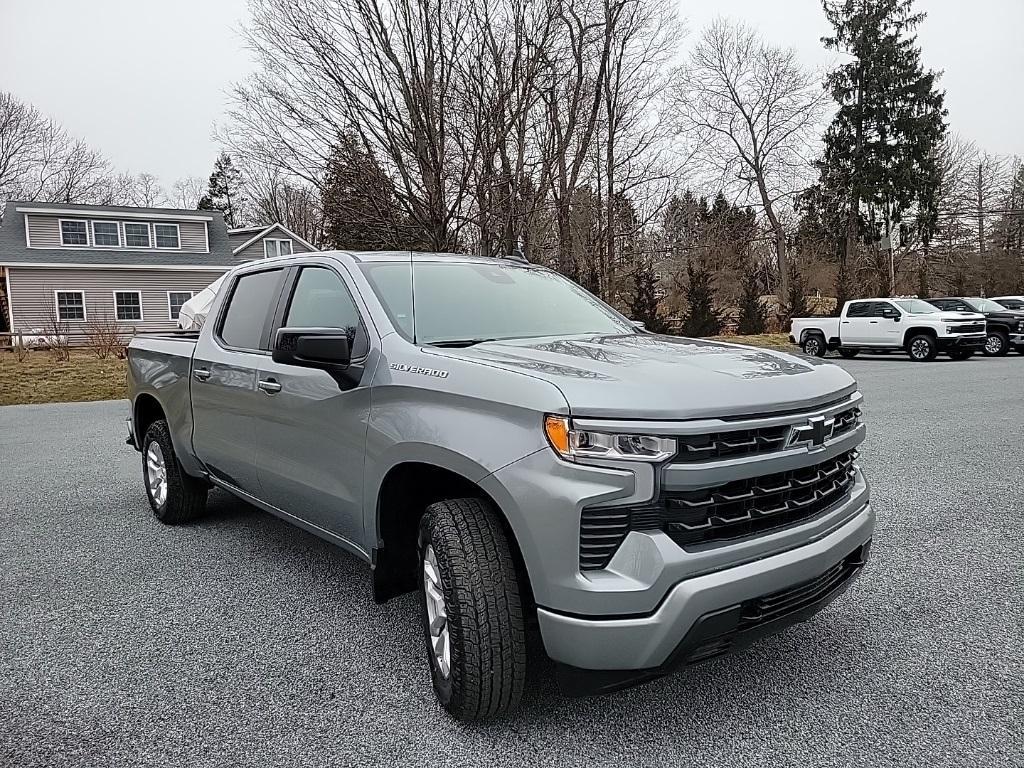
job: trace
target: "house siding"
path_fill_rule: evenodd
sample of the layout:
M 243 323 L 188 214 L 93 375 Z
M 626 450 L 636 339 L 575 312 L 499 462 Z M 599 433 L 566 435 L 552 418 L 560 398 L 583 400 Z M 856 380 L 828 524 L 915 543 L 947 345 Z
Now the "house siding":
M 292 239 L 292 244 L 293 254 L 299 254 L 311 252 L 311 249 L 307 247 L 301 242 L 282 233 L 272 233 L 259 240 L 234 255 L 235 264 L 247 261 L 262 259 L 264 258 L 264 239 Z
M 140 291 L 143 320 L 119 322 L 127 336 L 136 331 L 161 331 L 175 328 L 177 323 L 169 318 L 167 292 L 186 291 L 198 292 L 217 279 L 223 272 L 219 270 L 199 271 L 106 269 L 84 268 L 29 268 L 13 267 L 8 269 L 10 290 L 9 302 L 15 331 L 28 331 L 35 328 L 46 329 L 55 313 L 54 291 L 83 291 L 87 321 L 66 323 L 67 334 L 72 343 L 84 343 L 89 320 L 115 318 L 114 291 Z
M 116 211 L 108 214 L 99 213 L 89 217 L 65 216 L 52 216 L 36 214 L 26 214 L 29 244 L 32 249 L 43 248 L 67 249 L 60 241 L 60 219 L 91 221 L 128 221 L 134 223 L 169 223 L 178 224 L 180 249 L 147 249 L 152 252 L 171 255 L 178 252 L 191 253 L 207 253 L 207 231 L 205 222 L 162 220 L 158 222 L 149 222 L 139 219 L 119 219 Z M 138 248 L 96 248 L 92 245 L 78 247 L 79 251 L 98 250 L 115 252 L 122 250 L 138 251 Z M 151 243 L 155 239 L 151 233 Z M 121 236 L 123 241 L 123 228 Z

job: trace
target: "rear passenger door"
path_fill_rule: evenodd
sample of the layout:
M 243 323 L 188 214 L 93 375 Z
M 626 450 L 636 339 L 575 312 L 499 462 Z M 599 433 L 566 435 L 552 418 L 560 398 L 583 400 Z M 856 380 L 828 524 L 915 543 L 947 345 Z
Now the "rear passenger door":
M 853 302 L 848 306 L 846 317 L 841 318 L 840 331 L 841 342 L 845 345 L 863 345 L 871 343 L 873 324 L 877 322 L 877 318 L 873 317 L 873 302 L 867 301 Z
M 284 281 L 285 269 L 277 268 L 240 274 L 227 287 L 229 294 L 210 334 L 201 333 L 194 355 L 191 386 L 191 398 L 194 424 L 193 439 L 194 450 L 213 476 L 254 496 L 260 496 L 255 460 L 255 444 L 254 413 L 264 404 L 263 395 L 257 388 L 257 376 L 260 365 L 269 357 L 269 332 Z
M 276 363 L 270 357 L 261 358 L 259 372 L 262 402 L 256 424 L 257 463 L 263 500 L 299 519 L 364 548 L 362 502 L 365 439 L 370 406 L 370 390 L 367 385 L 373 373 L 366 368 L 370 345 L 367 327 L 358 304 L 340 272 L 325 262 L 292 270 L 275 326 L 291 328 L 336 328 L 349 334 L 352 362 L 345 380 L 319 369 Z

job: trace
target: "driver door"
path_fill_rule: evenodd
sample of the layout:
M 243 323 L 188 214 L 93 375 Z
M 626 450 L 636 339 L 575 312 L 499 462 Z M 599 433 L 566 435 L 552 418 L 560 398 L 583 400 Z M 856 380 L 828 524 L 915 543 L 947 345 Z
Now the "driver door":
M 262 359 L 257 382 L 264 402 L 255 426 L 257 465 L 263 500 L 288 514 L 363 547 L 363 523 L 362 504 L 365 439 L 370 406 L 369 382 L 373 372 L 363 373 L 369 348 L 367 330 L 358 307 L 339 272 L 330 266 L 317 264 L 300 267 L 290 276 L 285 292 L 287 303 L 280 317 L 282 328 L 336 328 L 348 334 L 352 351 L 351 380 L 340 381 L 324 370 L 274 362 L 269 356 Z

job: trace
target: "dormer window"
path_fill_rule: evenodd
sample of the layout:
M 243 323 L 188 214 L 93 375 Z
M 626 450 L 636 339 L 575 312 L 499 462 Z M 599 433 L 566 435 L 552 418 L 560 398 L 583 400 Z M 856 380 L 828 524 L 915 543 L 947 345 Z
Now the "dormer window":
M 88 245 L 87 222 L 83 220 L 60 220 L 60 226 L 61 244 L 64 246 L 84 246 Z
M 100 247 L 121 247 L 119 224 L 115 221 L 92 221 L 93 237 L 93 245 Z
M 180 242 L 179 229 L 177 224 L 153 224 L 156 248 L 165 249 L 180 249 Z
M 123 223 L 126 247 L 133 248 L 151 248 L 149 224 L 145 223 L 125 222 Z

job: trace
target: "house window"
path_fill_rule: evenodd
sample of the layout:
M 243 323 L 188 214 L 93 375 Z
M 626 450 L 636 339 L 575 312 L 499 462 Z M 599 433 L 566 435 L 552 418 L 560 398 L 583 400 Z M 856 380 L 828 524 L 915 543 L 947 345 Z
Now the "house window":
M 115 315 L 117 321 L 141 321 L 143 318 L 141 302 L 141 293 L 137 291 L 114 291 Z
M 60 220 L 61 244 L 65 246 L 84 246 L 88 244 L 87 226 L 85 220 Z
M 156 248 L 177 249 L 180 247 L 179 229 L 177 224 L 153 224 Z
M 269 258 L 277 256 L 292 255 L 292 239 L 276 239 L 266 238 L 264 242 L 265 258 Z
M 150 248 L 150 236 L 149 225 L 145 223 L 135 223 L 123 222 L 126 247 L 135 248 Z
M 86 317 L 84 301 L 84 293 L 81 291 L 56 291 L 55 296 L 57 319 L 61 322 L 84 321 Z
M 181 308 L 186 302 L 192 298 L 193 292 L 168 292 L 168 298 L 169 318 L 172 320 L 177 320 L 180 314 Z
M 97 246 L 120 247 L 120 232 L 118 222 L 98 221 L 92 221 L 93 239 L 93 244 Z

